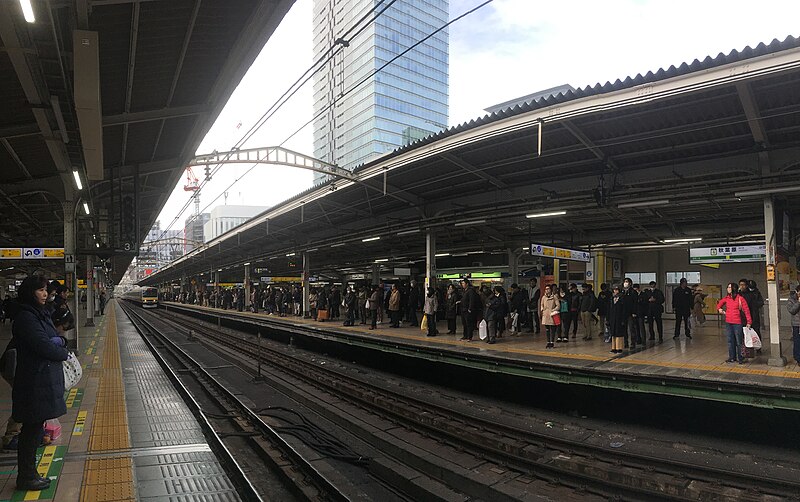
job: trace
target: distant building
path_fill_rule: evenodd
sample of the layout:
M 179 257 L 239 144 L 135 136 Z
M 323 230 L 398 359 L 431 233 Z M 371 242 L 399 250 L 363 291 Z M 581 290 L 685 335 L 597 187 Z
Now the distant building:
M 371 74 L 393 58 L 449 21 L 449 0 L 398 0 L 383 13 L 324 66 L 314 77 L 314 157 L 350 170 L 405 145 L 446 128 L 448 123 L 449 33 L 443 30 L 377 74 Z M 314 0 L 313 19 L 314 59 L 322 57 L 353 24 L 378 5 L 375 0 Z M 356 90 L 340 98 L 357 84 L 366 79 Z M 315 174 L 315 182 L 319 182 L 325 175 Z M 340 99 L 334 106 L 327 108 L 336 99 Z
M 249 220 L 254 216 L 268 209 L 268 207 L 260 206 L 225 205 L 215 207 L 211 212 L 209 219 L 204 224 L 204 243 L 212 240 L 239 225 Z
M 210 213 L 202 213 L 198 215 L 190 217 L 185 220 L 184 234 L 186 242 L 184 248 L 184 253 L 190 252 L 201 244 L 205 242 L 204 233 L 204 224 L 209 221 L 211 217 Z
M 136 261 L 137 266 L 135 272 L 137 281 L 156 271 L 161 267 L 181 257 L 184 253 L 184 232 L 182 229 L 172 230 L 162 230 L 160 227 L 160 221 L 157 220 L 150 229 L 145 239 L 139 249 L 139 254 Z
M 568 84 L 558 86 L 540 91 L 529 95 L 517 98 L 489 107 L 485 109 L 486 112 L 491 114 L 499 111 L 521 105 L 525 105 L 538 100 L 575 90 L 572 86 Z

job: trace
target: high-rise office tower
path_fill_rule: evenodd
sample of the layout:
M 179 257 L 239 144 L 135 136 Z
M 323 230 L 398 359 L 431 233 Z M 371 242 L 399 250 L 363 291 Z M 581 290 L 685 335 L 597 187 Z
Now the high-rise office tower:
M 449 0 L 398 0 L 373 22 L 370 15 L 367 28 L 356 37 L 343 36 L 352 25 L 377 6 L 377 13 L 386 3 L 379 0 L 314 0 L 314 52 L 316 61 L 342 36 L 349 44 L 324 66 L 314 77 L 314 156 L 320 159 L 351 170 L 401 146 L 446 128 L 448 120 L 448 33 L 445 29 L 375 75 L 375 70 L 449 21 Z

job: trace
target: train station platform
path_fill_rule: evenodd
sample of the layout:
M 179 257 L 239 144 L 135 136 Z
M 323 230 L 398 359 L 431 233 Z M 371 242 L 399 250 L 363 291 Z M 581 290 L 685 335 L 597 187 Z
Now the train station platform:
M 439 336 L 429 337 L 417 327 L 388 328 L 388 323 L 378 325 L 377 330 L 369 330 L 367 325 L 344 327 L 340 321 L 321 322 L 297 317 L 282 317 L 166 302 L 162 302 L 166 309 L 202 316 L 208 320 L 235 327 L 242 322 L 268 326 L 279 326 L 292 331 L 295 335 L 314 336 L 359 347 L 366 347 L 399 355 L 567 384 L 589 385 L 633 392 L 655 393 L 770 408 L 800 410 L 800 367 L 792 361 L 782 369 L 768 366 L 769 346 L 764 347 L 763 352 L 743 365 L 727 363 L 727 344 L 722 325 L 710 320 L 695 330 L 690 341 L 682 334 L 679 340 L 673 339 L 674 320 L 664 319 L 664 343 L 648 341 L 645 347 L 621 354 L 610 354 L 610 345 L 601 339 L 584 340 L 581 327 L 576 338 L 545 350 L 545 336 L 526 333 L 516 336 L 505 335 L 492 345 L 479 341 L 476 331 L 474 342 L 461 341 L 461 325 L 459 319 L 457 335 L 446 335 L 446 322 L 438 322 Z M 782 339 L 784 355 L 790 356 L 792 352 L 790 333 L 786 333 Z
M 77 387 L 66 392 L 67 414 L 60 418 L 61 436 L 39 450 L 37 456 L 39 474 L 51 478 L 50 488 L 41 492 L 16 490 L 16 451 L 5 449 L 0 454 L 0 501 L 41 500 L 99 502 L 103 501 L 212 500 L 239 500 L 237 492 L 203 436 L 200 426 L 134 327 L 113 300 L 106 309 L 106 315 L 95 319 L 95 327 L 83 327 L 84 320 L 79 316 L 79 357 L 85 372 Z M 11 415 L 11 386 L 0 382 L 1 418 L 6 419 Z M 0 325 L 0 342 L 4 348 L 11 336 L 11 322 Z

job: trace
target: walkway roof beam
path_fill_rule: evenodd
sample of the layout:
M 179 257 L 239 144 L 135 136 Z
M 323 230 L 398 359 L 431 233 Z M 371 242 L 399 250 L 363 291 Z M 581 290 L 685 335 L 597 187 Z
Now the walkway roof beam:
M 759 108 L 749 83 L 740 81 L 736 83 L 736 90 L 748 121 L 754 140 L 758 143 L 768 147 L 769 142 L 768 137 L 762 122 Z
M 476 176 L 486 181 L 500 189 L 509 189 L 508 185 L 497 178 L 486 173 L 481 169 L 474 166 L 460 158 L 450 153 L 443 153 L 441 157 L 458 166 L 467 172 Z
M 184 117 L 188 116 L 203 115 L 209 112 L 207 105 L 186 105 L 188 106 L 173 107 L 112 115 L 103 117 L 103 126 L 110 126 L 127 124 Z

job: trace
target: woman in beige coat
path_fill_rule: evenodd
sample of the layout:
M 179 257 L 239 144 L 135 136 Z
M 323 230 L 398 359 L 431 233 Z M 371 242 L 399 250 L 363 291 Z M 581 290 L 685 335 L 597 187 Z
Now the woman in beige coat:
M 560 304 L 558 299 L 553 292 L 551 285 L 546 285 L 544 294 L 540 301 L 540 311 L 541 325 L 545 326 L 547 341 L 546 348 L 552 348 L 554 345 L 556 334 L 556 323 L 553 317 L 553 313 L 559 313 L 560 309 Z

